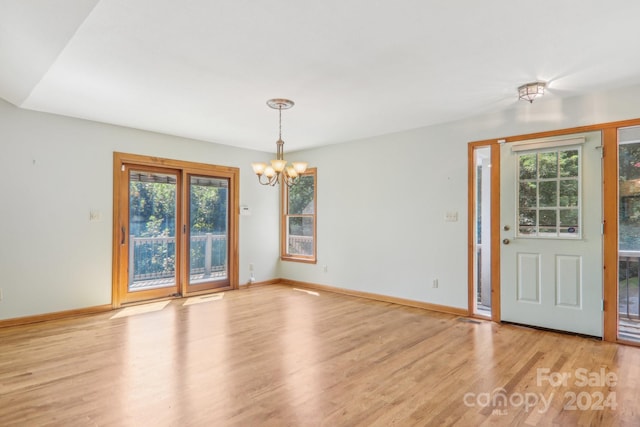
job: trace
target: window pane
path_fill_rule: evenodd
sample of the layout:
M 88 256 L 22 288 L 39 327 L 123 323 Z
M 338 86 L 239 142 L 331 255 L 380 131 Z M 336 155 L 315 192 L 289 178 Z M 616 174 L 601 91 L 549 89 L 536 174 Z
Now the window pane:
M 201 176 L 191 176 L 189 192 L 190 203 L 189 216 L 190 229 L 189 244 L 189 286 L 215 280 L 222 280 L 227 278 L 227 259 L 228 247 L 227 243 L 228 231 L 228 179 L 224 179 Z
M 530 237 L 569 237 L 576 238 L 580 237 L 578 219 L 580 218 L 579 163 L 580 148 L 564 150 L 560 149 L 539 151 L 527 154 L 523 153 L 518 156 L 519 175 L 518 184 L 518 216 L 519 222 L 518 234 Z
M 314 222 L 313 217 L 294 217 L 288 217 L 287 233 L 288 247 L 287 253 L 293 255 L 301 255 L 312 256 L 314 247 L 313 240 L 313 230 Z
M 539 233 L 542 234 L 551 233 L 555 234 L 557 231 L 557 214 L 556 210 L 539 210 L 539 222 L 540 220 Z
M 540 188 L 539 195 L 539 207 L 557 207 L 557 181 L 553 181 L 548 181 L 538 183 Z
M 539 179 L 550 178 L 555 178 L 558 176 L 557 169 L 557 152 L 547 152 L 543 153 L 539 153 Z
M 578 150 L 569 150 L 565 151 L 559 151 L 560 177 L 578 177 L 578 158 L 579 160 Z
M 314 175 L 304 175 L 300 177 L 299 182 L 288 190 L 288 213 L 293 215 L 300 214 L 314 214 Z
M 634 127 L 620 130 L 621 143 L 624 137 L 624 144 L 619 144 L 619 198 L 618 202 L 619 218 L 619 249 L 622 251 L 640 251 L 640 143 L 634 142 L 639 128 Z M 626 272 L 629 267 L 625 267 Z
M 155 172 L 130 170 L 129 181 L 129 260 L 129 292 L 142 291 L 155 288 L 175 286 L 176 280 L 176 271 L 175 267 L 176 257 L 176 242 L 175 233 L 176 229 L 177 195 L 177 178 L 175 174 L 168 174 Z
M 537 163 L 536 158 L 537 158 L 536 154 L 524 154 L 519 156 L 519 177 L 521 180 L 528 179 L 536 179 L 537 177 L 536 173 L 537 169 Z
M 537 207 L 537 184 L 534 182 L 520 182 L 519 201 L 519 205 L 521 209 L 532 208 Z
M 535 235 L 537 222 L 536 221 L 536 210 L 520 210 L 519 219 L 519 232 L 522 234 Z
M 561 209 L 560 212 L 560 233 L 565 233 L 571 235 L 577 235 L 578 231 L 578 209 Z
M 574 207 L 578 206 L 578 180 L 564 180 L 560 182 L 560 187 L 559 206 L 564 207 Z

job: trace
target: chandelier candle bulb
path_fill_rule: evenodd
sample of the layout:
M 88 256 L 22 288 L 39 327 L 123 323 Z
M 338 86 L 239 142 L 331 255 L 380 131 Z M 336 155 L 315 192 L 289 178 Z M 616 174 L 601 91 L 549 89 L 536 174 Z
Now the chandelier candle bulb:
M 262 175 L 264 172 L 266 167 L 267 167 L 266 163 L 260 162 L 255 162 L 257 163 L 252 163 L 252 167 L 255 174 L 256 173 L 258 175 Z
M 272 166 L 267 166 L 264 171 L 264 175 L 268 178 L 271 178 L 275 176 L 276 174 L 276 172 Z
M 271 160 L 271 164 L 273 168 L 276 172 L 282 172 L 285 168 L 287 162 L 284 160 L 274 159 L 276 160 Z
M 292 162 L 292 165 L 295 170 L 298 174 L 301 174 L 305 172 L 307 168 L 308 164 L 305 162 Z

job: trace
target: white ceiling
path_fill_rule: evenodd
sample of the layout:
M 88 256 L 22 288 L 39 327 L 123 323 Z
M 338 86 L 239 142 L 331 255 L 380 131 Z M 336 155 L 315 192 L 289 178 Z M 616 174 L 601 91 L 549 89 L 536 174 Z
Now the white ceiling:
M 625 0 L 540 0 L 533 2 L 506 0 L 324 0 L 320 1 L 302 0 L 0 0 L 0 97 L 20 107 L 266 151 L 274 151 L 277 134 L 277 112 L 266 107 L 266 99 L 277 97 L 293 98 L 297 106 L 283 113 L 283 137 L 286 151 L 368 137 L 439 123 L 511 107 L 517 102 L 516 86 L 539 79 L 549 82 L 549 97 L 563 97 L 614 87 L 640 83 L 639 26 L 640 2 Z

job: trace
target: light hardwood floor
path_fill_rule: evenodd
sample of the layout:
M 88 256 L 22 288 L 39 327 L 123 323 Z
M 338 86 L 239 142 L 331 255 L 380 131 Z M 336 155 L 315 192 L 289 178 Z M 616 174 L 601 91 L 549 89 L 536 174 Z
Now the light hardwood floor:
M 571 426 L 576 425 L 640 425 L 640 349 L 590 339 L 476 320 L 324 292 L 314 295 L 285 286 L 271 285 L 225 293 L 223 298 L 185 306 L 185 300 L 172 300 L 160 311 L 113 318 L 114 312 L 0 329 L 0 426 L 84 425 L 143 426 L 272 426 L 507 425 Z M 615 374 L 617 383 L 601 386 L 601 380 L 612 379 Z M 592 385 L 581 385 L 583 373 L 591 379 Z M 564 384 L 549 382 L 570 374 Z

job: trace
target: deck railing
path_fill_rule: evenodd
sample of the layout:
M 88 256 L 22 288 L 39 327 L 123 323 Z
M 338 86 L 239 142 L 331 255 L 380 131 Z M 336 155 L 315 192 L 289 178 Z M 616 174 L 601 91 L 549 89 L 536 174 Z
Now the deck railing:
M 131 235 L 129 240 L 132 250 L 129 251 L 129 285 L 137 282 L 167 279 L 175 277 L 175 237 L 136 237 Z M 214 277 L 224 277 L 227 273 L 227 234 L 204 233 L 206 234 L 190 236 L 190 275 L 203 279 Z M 289 235 L 289 248 L 292 253 L 307 255 L 313 255 L 313 236 Z
M 640 251 L 619 251 L 619 288 L 618 293 L 619 313 L 619 317 L 626 319 L 640 320 L 640 315 L 639 296 L 638 291 L 639 287 Z
M 134 248 L 129 253 L 129 282 L 169 278 L 175 276 L 175 237 L 140 237 L 130 236 L 130 242 Z M 226 255 L 227 251 L 227 238 L 225 234 L 207 233 L 191 237 L 191 257 L 190 273 L 203 275 L 207 277 L 226 273 L 227 263 Z M 640 303 L 639 286 L 640 264 L 640 251 L 619 251 L 619 316 L 625 319 L 640 320 Z M 313 255 L 313 236 L 289 235 L 289 249 L 290 253 Z
M 313 245 L 313 236 L 289 235 L 288 246 L 288 250 L 290 254 L 303 255 L 313 255 L 314 248 Z
M 155 280 L 175 277 L 175 237 L 136 237 L 132 235 L 130 239 L 131 250 L 129 252 L 129 284 L 140 281 Z M 208 277 L 226 274 L 227 262 L 227 234 L 204 233 L 206 234 L 190 236 L 190 274 Z

